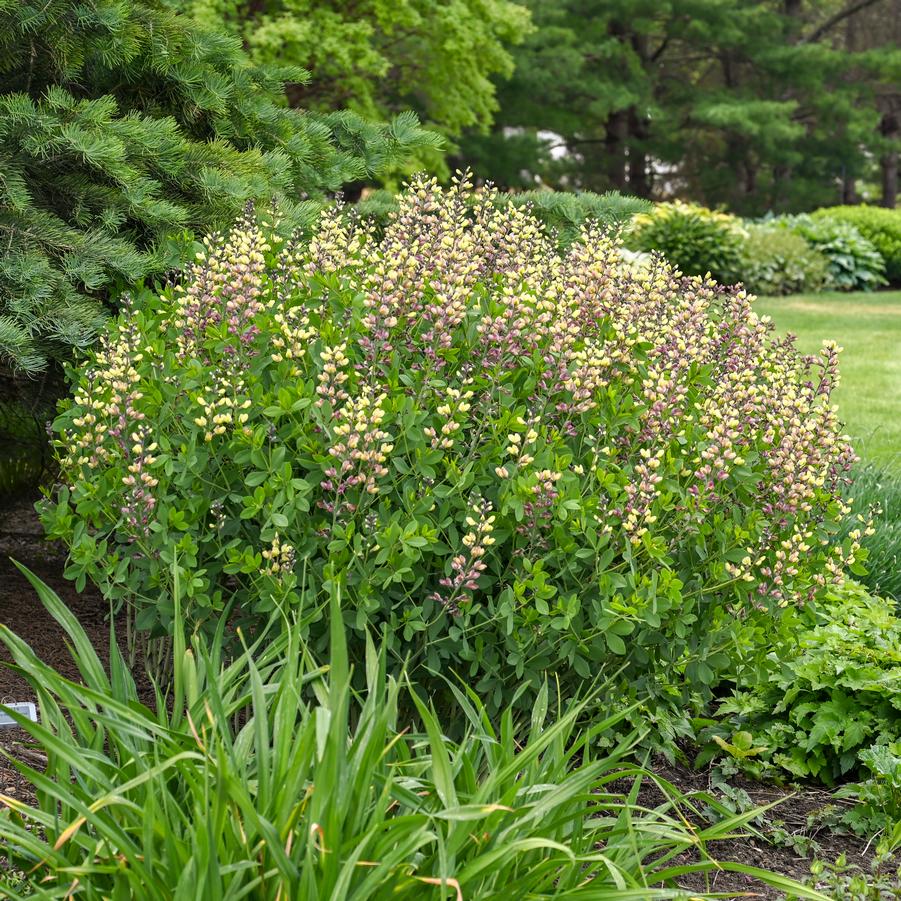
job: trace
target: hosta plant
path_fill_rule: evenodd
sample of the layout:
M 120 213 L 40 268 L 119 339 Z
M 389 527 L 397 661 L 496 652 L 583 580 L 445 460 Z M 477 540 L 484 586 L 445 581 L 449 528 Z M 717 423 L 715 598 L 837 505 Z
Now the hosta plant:
M 0 626 L 0 641 L 40 700 L 41 723 L 17 718 L 47 759 L 46 771 L 18 762 L 16 767 L 37 792 L 36 806 L 0 794 L 4 899 L 136 898 L 158 901 L 205 899 L 435 899 L 580 898 L 584 899 L 683 899 L 682 879 L 730 869 L 813 901 L 826 901 L 826 896 L 754 867 L 714 861 L 707 845 L 747 834 L 747 824 L 760 811 L 734 816 L 707 796 L 681 797 L 664 780 L 655 780 L 664 800 L 638 804 L 640 781 L 653 778 L 628 761 L 629 740 L 598 756 L 598 741 L 614 722 L 600 721 L 584 732 L 575 728 L 585 702 L 573 702 L 555 719 L 548 719 L 547 691 L 540 692 L 521 743 L 515 740 L 511 710 L 493 726 L 476 694 L 458 689 L 455 714 L 468 727 L 460 742 L 448 741 L 432 710 L 400 679 L 387 675 L 385 649 L 366 644 L 364 694 L 353 691 L 341 616 L 332 616 L 330 667 L 317 666 L 295 628 L 224 663 L 215 644 L 179 639 L 180 617 L 174 643 L 174 697 L 158 696 L 154 710 L 144 705 L 113 641 L 109 675 L 74 616 L 48 589 L 32 578 L 50 612 L 68 635 L 84 685 L 71 682 L 42 661 L 5 626 Z M 723 818 L 713 826 L 697 828 L 702 804 L 713 805 Z M 417 718 L 407 722 L 398 711 L 416 707 Z
M 57 422 L 62 484 L 42 508 L 47 532 L 70 545 L 69 576 L 94 580 L 115 602 L 133 605 L 139 627 L 165 633 L 173 616 L 170 568 L 176 553 L 186 571 L 186 611 L 193 623 L 261 623 L 276 609 L 313 611 L 305 628 L 315 647 L 324 642 L 323 589 L 342 585 L 345 620 L 359 637 L 367 625 L 385 634 L 397 659 L 408 658 L 416 679 L 452 670 L 465 675 L 496 710 L 517 679 L 537 690 L 546 672 L 556 673 L 564 695 L 602 672 L 621 671 L 626 694 L 655 692 L 683 705 L 675 684 L 701 690 L 731 665 L 732 632 L 744 618 L 777 616 L 781 608 L 810 601 L 855 560 L 859 542 L 830 543 L 845 508 L 838 491 L 853 458 L 828 398 L 838 378 L 836 346 L 805 358 L 753 313 L 747 294 L 698 279 L 679 278 L 662 262 L 635 268 L 614 243 L 590 229 L 564 253 L 524 209 L 497 208 L 488 192 L 471 199 L 465 183 L 444 192 L 431 181 L 413 183 L 381 240 L 349 225 L 339 212 L 325 217 L 309 247 L 277 242 L 269 226 L 250 214 L 228 234 L 213 236 L 178 288 L 160 297 L 145 296 L 114 323 L 97 350 L 74 374 L 74 398 Z
M 742 268 L 742 250 L 747 234 L 740 220 L 732 215 L 681 201 L 658 203 L 648 213 L 640 213 L 633 218 L 628 229 L 628 243 L 634 250 L 659 252 L 673 265 L 688 275 L 711 275 L 722 283 L 734 283 L 740 279 Z
M 888 281 L 894 285 L 901 284 L 901 209 L 891 209 L 861 205 L 823 208 L 812 214 L 813 218 L 848 223 L 855 227 L 865 239 L 872 243 L 885 262 L 885 274 Z
M 813 248 L 827 259 L 829 266 L 826 287 L 833 290 L 848 291 L 869 291 L 886 284 L 885 273 L 885 261 L 874 245 L 850 222 L 828 218 L 815 218 L 809 215 L 781 217 L 774 222 L 805 239 Z

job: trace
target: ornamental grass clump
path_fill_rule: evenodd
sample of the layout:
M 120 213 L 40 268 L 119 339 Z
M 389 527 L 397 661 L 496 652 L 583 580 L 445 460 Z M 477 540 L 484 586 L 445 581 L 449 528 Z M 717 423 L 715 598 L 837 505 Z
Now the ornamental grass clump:
M 0 792 L 0 896 L 11 901 L 60 899 L 170 901 L 202 899 L 381 901 L 497 901 L 510 898 L 641 899 L 723 898 L 722 893 L 681 889 L 684 884 L 713 883 L 730 870 L 760 888 L 766 885 L 812 901 L 829 899 L 773 872 L 713 857 L 722 842 L 761 836 L 751 824 L 767 807 L 734 814 L 706 792 L 684 793 L 634 764 L 631 753 L 635 735 L 618 740 L 611 733 L 622 713 L 579 728 L 587 699 L 575 699 L 551 716 L 547 687 L 541 690 L 519 741 L 509 708 L 494 727 L 476 692 L 456 690 L 452 716 L 465 730 L 458 741 L 447 739 L 443 723 L 403 678 L 387 674 L 385 645 L 368 641 L 358 668 L 366 691 L 355 691 L 340 614 L 332 619 L 328 666 L 319 666 L 295 629 L 264 637 L 226 661 L 220 647 L 195 635 L 188 647 L 177 616 L 171 659 L 175 693 L 145 706 L 114 640 L 107 670 L 76 618 L 50 589 L 24 571 L 66 636 L 81 682 L 70 681 L 41 660 L 25 642 L 0 623 L 0 643 L 40 701 L 40 723 L 11 712 L 32 741 L 31 759 L 43 752 L 47 765 L 35 767 L 12 757 L 21 780 L 35 791 L 35 804 Z M 653 801 L 638 797 L 643 783 L 653 786 Z M 718 822 L 702 824 L 712 810 Z
M 213 235 L 178 287 L 158 297 L 146 296 L 113 323 L 101 345 L 74 374 L 75 397 L 56 423 L 62 483 L 41 512 L 49 534 L 69 543 L 69 576 L 94 580 L 113 600 L 133 606 L 138 627 L 164 633 L 172 618 L 171 565 L 175 556 L 185 571 L 186 613 L 197 627 L 212 629 L 223 616 L 250 629 L 276 611 L 303 606 L 312 646 L 323 647 L 328 628 L 322 599 L 332 586 L 342 585 L 344 619 L 357 636 L 374 627 L 423 684 L 436 673 L 464 677 L 497 710 L 519 681 L 534 690 L 551 671 L 566 694 L 597 675 L 621 672 L 625 694 L 659 694 L 680 705 L 730 667 L 733 630 L 746 618 L 777 616 L 781 607 L 810 602 L 856 560 L 859 541 L 830 542 L 846 509 L 839 492 L 854 458 L 829 399 L 839 377 L 834 343 L 806 358 L 754 313 L 747 293 L 698 278 L 682 278 L 659 259 L 640 269 L 628 264 L 615 241 L 591 227 L 564 253 L 525 209 L 497 208 L 489 191 L 475 196 L 464 179 L 445 191 L 432 181 L 416 180 L 401 197 L 398 211 L 379 240 L 339 210 L 325 215 L 310 245 L 278 240 L 276 228 L 250 213 L 226 235 Z

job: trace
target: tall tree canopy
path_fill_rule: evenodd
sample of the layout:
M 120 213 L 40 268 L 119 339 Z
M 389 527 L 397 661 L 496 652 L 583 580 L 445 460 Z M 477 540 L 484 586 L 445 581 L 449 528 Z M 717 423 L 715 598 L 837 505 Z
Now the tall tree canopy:
M 41 370 L 51 358 L 92 340 L 102 320 L 103 301 L 116 286 L 161 273 L 182 259 L 189 244 L 188 231 L 206 232 L 232 219 L 248 199 L 279 199 L 283 216 L 300 220 L 312 212 L 304 201 L 387 166 L 437 142 L 408 114 L 383 127 L 370 124 L 353 113 L 310 114 L 287 108 L 282 85 L 303 83 L 303 71 L 253 64 L 236 39 L 205 30 L 165 0 L 0 0 L 0 328 L 0 364 L 27 371 Z
M 901 9 L 897 0 L 545 0 L 527 0 L 536 28 L 516 52 L 514 77 L 500 86 L 495 131 L 487 138 L 474 135 L 464 141 L 461 157 L 501 184 L 534 184 L 535 176 L 553 186 L 627 190 L 644 196 L 681 191 L 709 203 L 726 203 L 746 212 L 804 207 L 837 200 L 841 185 L 874 174 L 874 161 L 885 160 L 883 181 L 897 170 L 897 99 L 901 59 L 898 35 Z M 888 178 L 886 203 L 894 203 Z
M 179 0 L 201 23 L 237 34 L 257 62 L 300 65 L 311 73 L 306 83 L 292 85 L 288 93 L 296 104 L 316 110 L 350 109 L 376 119 L 412 108 L 426 123 L 452 138 L 467 128 L 483 129 L 490 125 L 497 106 L 492 76 L 509 77 L 514 69 L 510 47 L 523 39 L 530 29 L 530 13 L 521 3 L 510 0 Z

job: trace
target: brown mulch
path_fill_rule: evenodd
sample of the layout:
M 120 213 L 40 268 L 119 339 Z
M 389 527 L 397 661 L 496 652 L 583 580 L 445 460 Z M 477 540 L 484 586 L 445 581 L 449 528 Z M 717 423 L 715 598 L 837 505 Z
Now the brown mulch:
M 10 557 L 25 565 L 55 591 L 75 613 L 105 664 L 109 658 L 109 606 L 91 585 L 81 592 L 62 576 L 65 558 L 62 548 L 45 540 L 30 499 L 0 509 L 0 622 L 6 624 L 68 679 L 79 680 L 78 671 L 69 653 L 63 631 L 48 614 L 24 576 L 10 563 Z M 829 792 L 817 788 L 785 789 L 735 777 L 730 784 L 745 791 L 757 806 L 782 801 L 757 828 L 765 837 L 778 823 L 785 832 L 817 843 L 813 849 L 820 859 L 832 862 L 844 854 L 849 862 L 868 870 L 872 849 L 861 840 L 815 826 L 818 815 L 832 801 Z M 802 881 L 809 876 L 811 859 L 783 843 L 774 844 L 755 836 L 715 843 L 708 849 L 716 858 L 764 868 Z M 714 891 L 764 899 L 779 899 L 785 896 L 748 876 L 723 871 L 711 877 L 685 877 L 684 887 L 690 891 Z M 652 763 L 653 772 L 683 793 L 697 791 L 717 794 L 710 782 L 710 774 L 659 759 Z M 33 804 L 35 800 L 31 787 L 5 756 L 0 757 L 0 792 Z M 19 729 L 0 729 L 0 750 L 36 766 L 39 758 L 29 747 L 29 737 Z M 34 700 L 27 682 L 7 667 L 0 664 L 0 702 Z M 645 781 L 638 801 L 648 808 L 664 803 L 664 795 L 652 781 Z M 135 673 L 141 695 L 150 701 L 149 686 L 143 673 Z M 692 856 L 687 852 L 673 864 L 691 862 Z M 9 659 L 7 652 L 0 647 L 0 663 Z M 700 829 L 708 824 L 695 817 L 690 817 Z
M 53 589 L 75 614 L 105 665 L 109 662 L 109 605 L 91 585 L 79 593 L 73 584 L 62 576 L 66 556 L 60 546 L 45 540 L 32 503 L 29 499 L 0 510 L 0 620 L 31 646 L 45 662 L 52 664 L 63 676 L 79 681 L 79 671 L 69 652 L 65 633 L 46 611 L 27 579 L 10 561 L 17 560 Z M 31 803 L 35 800 L 31 787 L 4 755 L 0 760 L 0 792 Z M 27 682 L 9 667 L 0 664 L 0 703 L 35 700 Z M 34 766 L 38 758 L 29 749 L 30 740 L 24 730 L 0 727 L 0 749 Z M 0 647 L 0 663 L 9 661 L 10 657 L 5 648 Z
M 749 837 L 715 842 L 708 846 L 707 852 L 716 859 L 766 869 L 802 882 L 810 876 L 810 866 L 814 856 L 832 863 L 844 854 L 847 864 L 868 872 L 873 850 L 868 843 L 854 836 L 838 834 L 817 823 L 825 808 L 836 804 L 829 791 L 815 787 L 785 788 L 759 783 L 739 775 L 730 779 L 731 786 L 745 791 L 754 805 L 760 807 L 780 802 L 767 812 L 762 823 L 757 823 L 736 832 L 747 833 Z M 682 878 L 684 888 L 700 891 L 747 893 L 759 899 L 782 899 L 785 895 L 747 875 L 723 870 L 710 876 L 698 875 Z M 703 792 L 716 797 L 719 793 L 711 782 L 711 771 L 697 771 L 680 764 L 672 764 L 658 757 L 649 767 L 656 776 L 673 785 L 680 793 Z M 638 802 L 647 807 L 656 807 L 666 801 L 666 795 L 650 779 L 643 784 Z M 772 842 L 776 828 L 796 838 L 800 846 L 810 844 L 806 855 L 793 848 L 782 838 L 779 843 Z M 685 864 L 698 860 L 697 856 L 687 851 L 671 864 Z M 700 829 L 710 824 L 688 814 L 687 819 Z M 756 830 L 760 837 L 751 834 Z

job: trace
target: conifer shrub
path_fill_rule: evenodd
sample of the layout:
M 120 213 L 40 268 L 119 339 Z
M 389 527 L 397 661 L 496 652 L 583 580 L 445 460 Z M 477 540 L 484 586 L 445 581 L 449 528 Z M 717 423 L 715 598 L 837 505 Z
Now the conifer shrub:
M 162 276 L 191 257 L 192 237 L 230 224 L 248 201 L 278 199 L 284 214 L 299 223 L 317 215 L 311 200 L 382 168 L 403 161 L 414 148 L 437 143 L 437 137 L 420 129 L 411 113 L 379 127 L 345 111 L 321 116 L 287 108 L 283 84 L 305 80 L 302 70 L 252 65 L 237 39 L 206 31 L 166 0 L 0 0 L 0 241 L 0 365 L 27 372 L 41 371 L 53 357 L 68 358 L 73 347 L 88 346 L 102 326 L 105 304 L 126 284 Z
M 687 693 L 704 692 L 731 664 L 732 634 L 743 620 L 778 616 L 781 608 L 808 602 L 855 562 L 859 543 L 829 544 L 846 509 L 839 488 L 854 458 L 829 399 L 838 378 L 836 345 L 806 358 L 754 313 L 745 291 L 678 275 L 661 261 L 633 268 L 614 241 L 591 228 L 564 252 L 525 209 L 496 207 L 488 191 L 472 197 L 465 180 L 444 192 L 432 181 L 412 183 L 381 239 L 336 211 L 325 214 L 311 243 L 279 242 L 275 229 L 249 211 L 227 234 L 212 235 L 178 286 L 121 314 L 73 377 L 74 397 L 55 423 L 63 483 L 41 509 L 46 530 L 70 545 L 69 577 L 94 580 L 114 602 L 135 606 L 138 627 L 164 634 L 174 616 L 170 570 L 176 558 L 184 574 L 186 612 L 197 628 L 213 628 L 223 615 L 250 628 L 278 610 L 303 606 L 308 639 L 317 647 L 328 632 L 321 603 L 329 588 L 341 584 L 344 620 L 355 635 L 375 628 L 418 679 L 458 672 L 497 709 L 519 681 L 534 690 L 552 672 L 565 693 L 602 674 L 624 676 L 623 693 L 656 693 L 681 706 Z
M 747 236 L 740 219 L 729 214 L 678 200 L 656 204 L 650 212 L 637 214 L 632 220 L 627 240 L 632 249 L 645 252 L 656 251 L 662 254 L 667 261 L 687 275 L 711 275 L 721 283 L 732 284 L 740 279 L 743 243 Z

